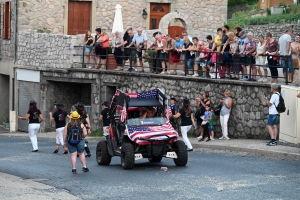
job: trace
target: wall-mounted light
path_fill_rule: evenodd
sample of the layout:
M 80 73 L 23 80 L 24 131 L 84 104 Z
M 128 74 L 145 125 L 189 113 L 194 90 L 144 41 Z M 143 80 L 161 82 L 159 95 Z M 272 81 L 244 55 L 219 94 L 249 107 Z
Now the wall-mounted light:
M 143 9 L 142 17 L 145 19 L 146 19 L 148 14 L 146 10 L 147 9 Z

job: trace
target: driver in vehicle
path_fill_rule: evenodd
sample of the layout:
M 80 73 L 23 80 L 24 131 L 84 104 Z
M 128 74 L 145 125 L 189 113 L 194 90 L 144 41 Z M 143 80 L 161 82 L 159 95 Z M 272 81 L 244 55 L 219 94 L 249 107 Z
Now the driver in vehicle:
M 143 113 L 143 115 L 141 117 L 142 119 L 147 118 L 152 118 L 153 117 L 155 113 L 153 112 L 155 112 L 153 107 L 148 107 L 145 113 Z

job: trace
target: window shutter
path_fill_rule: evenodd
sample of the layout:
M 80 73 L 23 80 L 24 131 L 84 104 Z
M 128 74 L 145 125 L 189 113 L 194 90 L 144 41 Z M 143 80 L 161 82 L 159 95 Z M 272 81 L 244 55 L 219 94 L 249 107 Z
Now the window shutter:
M 6 5 L 5 7 L 6 4 L 5 3 L 1 5 L 3 5 L 3 28 L 2 37 L 5 38 L 5 30 L 6 32 L 5 28 L 5 24 L 6 16 L 5 18 L 6 14 L 5 9 Z
M 7 27 L 8 30 L 7 31 L 7 39 L 10 39 L 11 37 L 11 2 L 8 2 L 8 12 Z

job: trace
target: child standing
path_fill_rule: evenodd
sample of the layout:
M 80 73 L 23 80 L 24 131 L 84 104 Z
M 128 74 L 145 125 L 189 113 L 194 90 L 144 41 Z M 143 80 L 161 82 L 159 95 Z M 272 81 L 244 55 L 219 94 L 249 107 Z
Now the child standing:
M 205 141 L 207 142 L 211 140 L 209 132 L 209 125 L 212 118 L 211 119 L 212 115 L 210 105 L 206 105 L 205 108 L 206 111 L 205 112 L 203 122 L 207 122 L 204 125 L 204 137 L 200 140 L 203 141 L 205 140 L 203 139 L 207 137 L 208 139 Z
M 212 140 L 216 140 L 214 138 L 214 122 L 215 116 L 213 108 L 211 108 L 211 115 L 210 119 L 211 117 L 208 128 L 210 136 L 211 141 Z

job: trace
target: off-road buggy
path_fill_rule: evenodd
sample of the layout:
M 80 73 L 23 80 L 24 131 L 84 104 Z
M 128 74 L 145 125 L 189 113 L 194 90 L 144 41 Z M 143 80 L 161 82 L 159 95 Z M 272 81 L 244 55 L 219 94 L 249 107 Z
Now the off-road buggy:
M 178 140 L 178 134 L 171 125 L 168 119 L 168 114 L 170 114 L 170 109 L 166 109 L 166 98 L 160 89 L 155 89 L 147 92 L 137 93 L 125 93 L 117 89 L 117 91 L 112 99 L 108 116 L 111 122 L 106 134 L 105 135 L 106 139 L 98 142 L 96 150 L 96 160 L 99 165 L 109 165 L 113 156 L 121 156 L 121 164 L 124 169 L 132 169 L 134 166 L 135 160 L 146 158 L 151 162 L 160 162 L 163 157 L 172 158 L 177 166 L 186 166 L 188 159 L 187 148 L 183 141 Z M 141 114 L 148 108 L 153 109 L 155 115 L 149 118 L 141 118 Z

